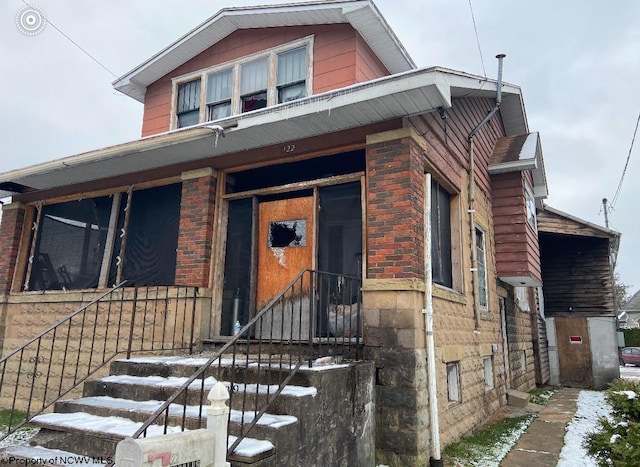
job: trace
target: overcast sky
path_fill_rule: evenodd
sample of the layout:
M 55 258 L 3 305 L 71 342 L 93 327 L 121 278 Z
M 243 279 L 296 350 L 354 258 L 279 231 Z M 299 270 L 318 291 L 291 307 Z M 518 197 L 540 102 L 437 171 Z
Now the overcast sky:
M 540 132 L 549 187 L 548 205 L 603 226 L 602 197 L 613 198 L 625 164 L 640 107 L 640 98 L 637 88 L 640 77 L 640 2 L 636 0 L 605 2 L 598 0 L 472 0 L 487 77 L 495 78 L 497 70 L 496 54 L 505 52 L 504 80 L 522 87 L 530 129 Z M 114 74 L 119 77 L 221 9 L 230 6 L 279 3 L 267 0 L 107 0 L 62 0 L 34 2 L 51 21 L 40 34 L 29 36 L 22 34 L 16 26 L 16 14 L 25 4 L 18 0 L 3 0 L 0 4 L 0 89 L 3 93 L 0 116 L 1 172 L 134 139 L 140 136 L 142 104 L 112 91 L 113 77 L 55 29 L 54 25 L 95 57 Z M 485 74 L 476 42 L 468 0 L 376 0 L 376 4 L 419 67 L 442 66 L 477 74 Z M 633 292 L 640 289 L 640 236 L 636 227 L 640 213 L 640 136 L 631 156 L 622 190 L 610 216 L 610 227 L 623 233 L 617 271 Z

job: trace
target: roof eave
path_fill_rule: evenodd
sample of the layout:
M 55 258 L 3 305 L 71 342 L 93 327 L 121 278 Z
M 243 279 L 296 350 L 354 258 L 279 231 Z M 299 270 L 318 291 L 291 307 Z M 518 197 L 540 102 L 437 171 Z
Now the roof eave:
M 324 1 L 256 7 L 227 8 L 223 9 L 127 73 L 115 80 L 112 84 L 115 89 L 143 103 L 146 89 L 152 83 L 221 40 L 236 30 L 261 26 L 266 27 L 306 25 L 316 24 L 347 23 L 351 24 L 392 74 L 417 68 L 415 64 L 373 2 L 366 0 L 354 0 L 350 1 Z M 320 14 L 328 10 L 334 10 L 333 21 L 322 23 Z M 317 23 L 304 18 L 314 15 L 318 17 Z M 259 23 L 254 23 L 249 19 L 255 16 L 259 17 Z

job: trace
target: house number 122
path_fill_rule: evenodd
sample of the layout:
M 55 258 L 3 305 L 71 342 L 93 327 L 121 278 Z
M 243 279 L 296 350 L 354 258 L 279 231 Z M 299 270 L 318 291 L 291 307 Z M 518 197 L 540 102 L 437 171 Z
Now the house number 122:
M 289 153 L 294 152 L 296 147 L 295 144 L 290 144 L 292 145 L 285 145 L 284 148 L 283 147 L 285 153 Z

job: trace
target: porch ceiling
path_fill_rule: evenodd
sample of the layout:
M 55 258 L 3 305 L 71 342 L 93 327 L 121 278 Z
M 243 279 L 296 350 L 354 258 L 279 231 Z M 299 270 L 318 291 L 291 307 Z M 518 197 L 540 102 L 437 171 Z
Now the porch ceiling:
M 450 108 L 452 96 L 471 91 L 476 95 L 490 95 L 496 83 L 445 69 L 432 68 L 411 71 L 317 95 L 205 124 L 169 132 L 0 174 L 0 197 L 22 192 L 50 189 L 210 158 L 216 157 L 340 131 L 402 117 L 431 112 L 439 107 Z M 507 84 L 502 93 L 520 97 L 519 88 Z M 224 136 L 217 136 L 215 126 L 224 127 Z M 520 131 L 522 123 L 514 122 Z M 522 99 L 516 99 L 518 106 Z

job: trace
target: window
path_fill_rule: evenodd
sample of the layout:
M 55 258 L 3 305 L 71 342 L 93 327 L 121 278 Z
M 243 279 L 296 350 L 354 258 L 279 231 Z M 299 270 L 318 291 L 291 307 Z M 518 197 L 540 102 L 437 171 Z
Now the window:
M 307 56 L 306 47 L 302 47 L 291 51 L 282 53 L 278 55 L 277 83 L 278 95 L 278 103 L 288 102 L 294 100 L 302 98 L 306 96 L 306 87 L 305 83 L 307 66 Z
M 527 287 L 515 287 L 514 290 L 515 294 L 516 302 L 518 306 L 522 312 L 530 312 L 531 308 L 528 296 L 528 291 Z
M 525 199 L 526 205 L 527 221 L 533 230 L 537 230 L 536 218 L 536 214 L 535 199 L 532 193 L 532 191 L 528 183 L 525 186 Z
M 181 193 L 181 183 L 149 189 L 133 191 L 131 195 L 118 193 L 109 196 L 97 197 L 42 206 L 33 240 L 32 255 L 29 260 L 30 264 L 26 271 L 25 290 L 77 290 L 111 286 L 121 280 L 128 280 L 137 285 L 174 285 Z M 125 224 L 125 210 L 128 205 L 130 209 L 128 220 Z M 123 250 L 123 238 L 126 233 L 126 242 Z
M 453 363 L 448 363 L 446 367 L 447 371 L 447 386 L 448 398 L 449 402 L 460 402 L 461 400 L 460 394 L 459 371 L 459 365 L 457 361 Z
M 207 121 L 216 120 L 222 118 L 228 117 L 231 113 L 232 83 L 232 70 L 229 69 L 208 75 L 207 82 Z
M 174 129 L 228 117 L 235 114 L 261 109 L 271 105 L 288 102 L 305 97 L 310 94 L 312 73 L 309 56 L 313 41 L 312 36 L 246 57 L 174 79 L 175 111 Z
M 526 371 L 526 363 L 527 365 L 526 356 L 526 351 L 524 350 L 521 351 L 521 355 L 520 362 L 521 368 L 525 373 Z
M 493 358 L 491 356 L 483 357 L 483 364 L 485 384 L 485 389 L 492 389 L 494 386 L 493 362 Z
M 432 178 L 431 185 L 431 232 L 432 278 L 435 283 L 452 288 L 453 284 L 451 242 L 451 195 L 436 181 Z
M 479 305 L 482 310 L 488 310 L 488 298 L 487 275 L 487 265 L 486 248 L 485 235 L 484 231 L 477 227 L 475 228 L 476 241 L 476 254 L 477 266 L 478 288 L 478 301 Z
M 197 124 L 199 121 L 200 91 L 201 84 L 199 79 L 178 85 L 176 113 L 177 113 L 178 127 L 180 128 Z

